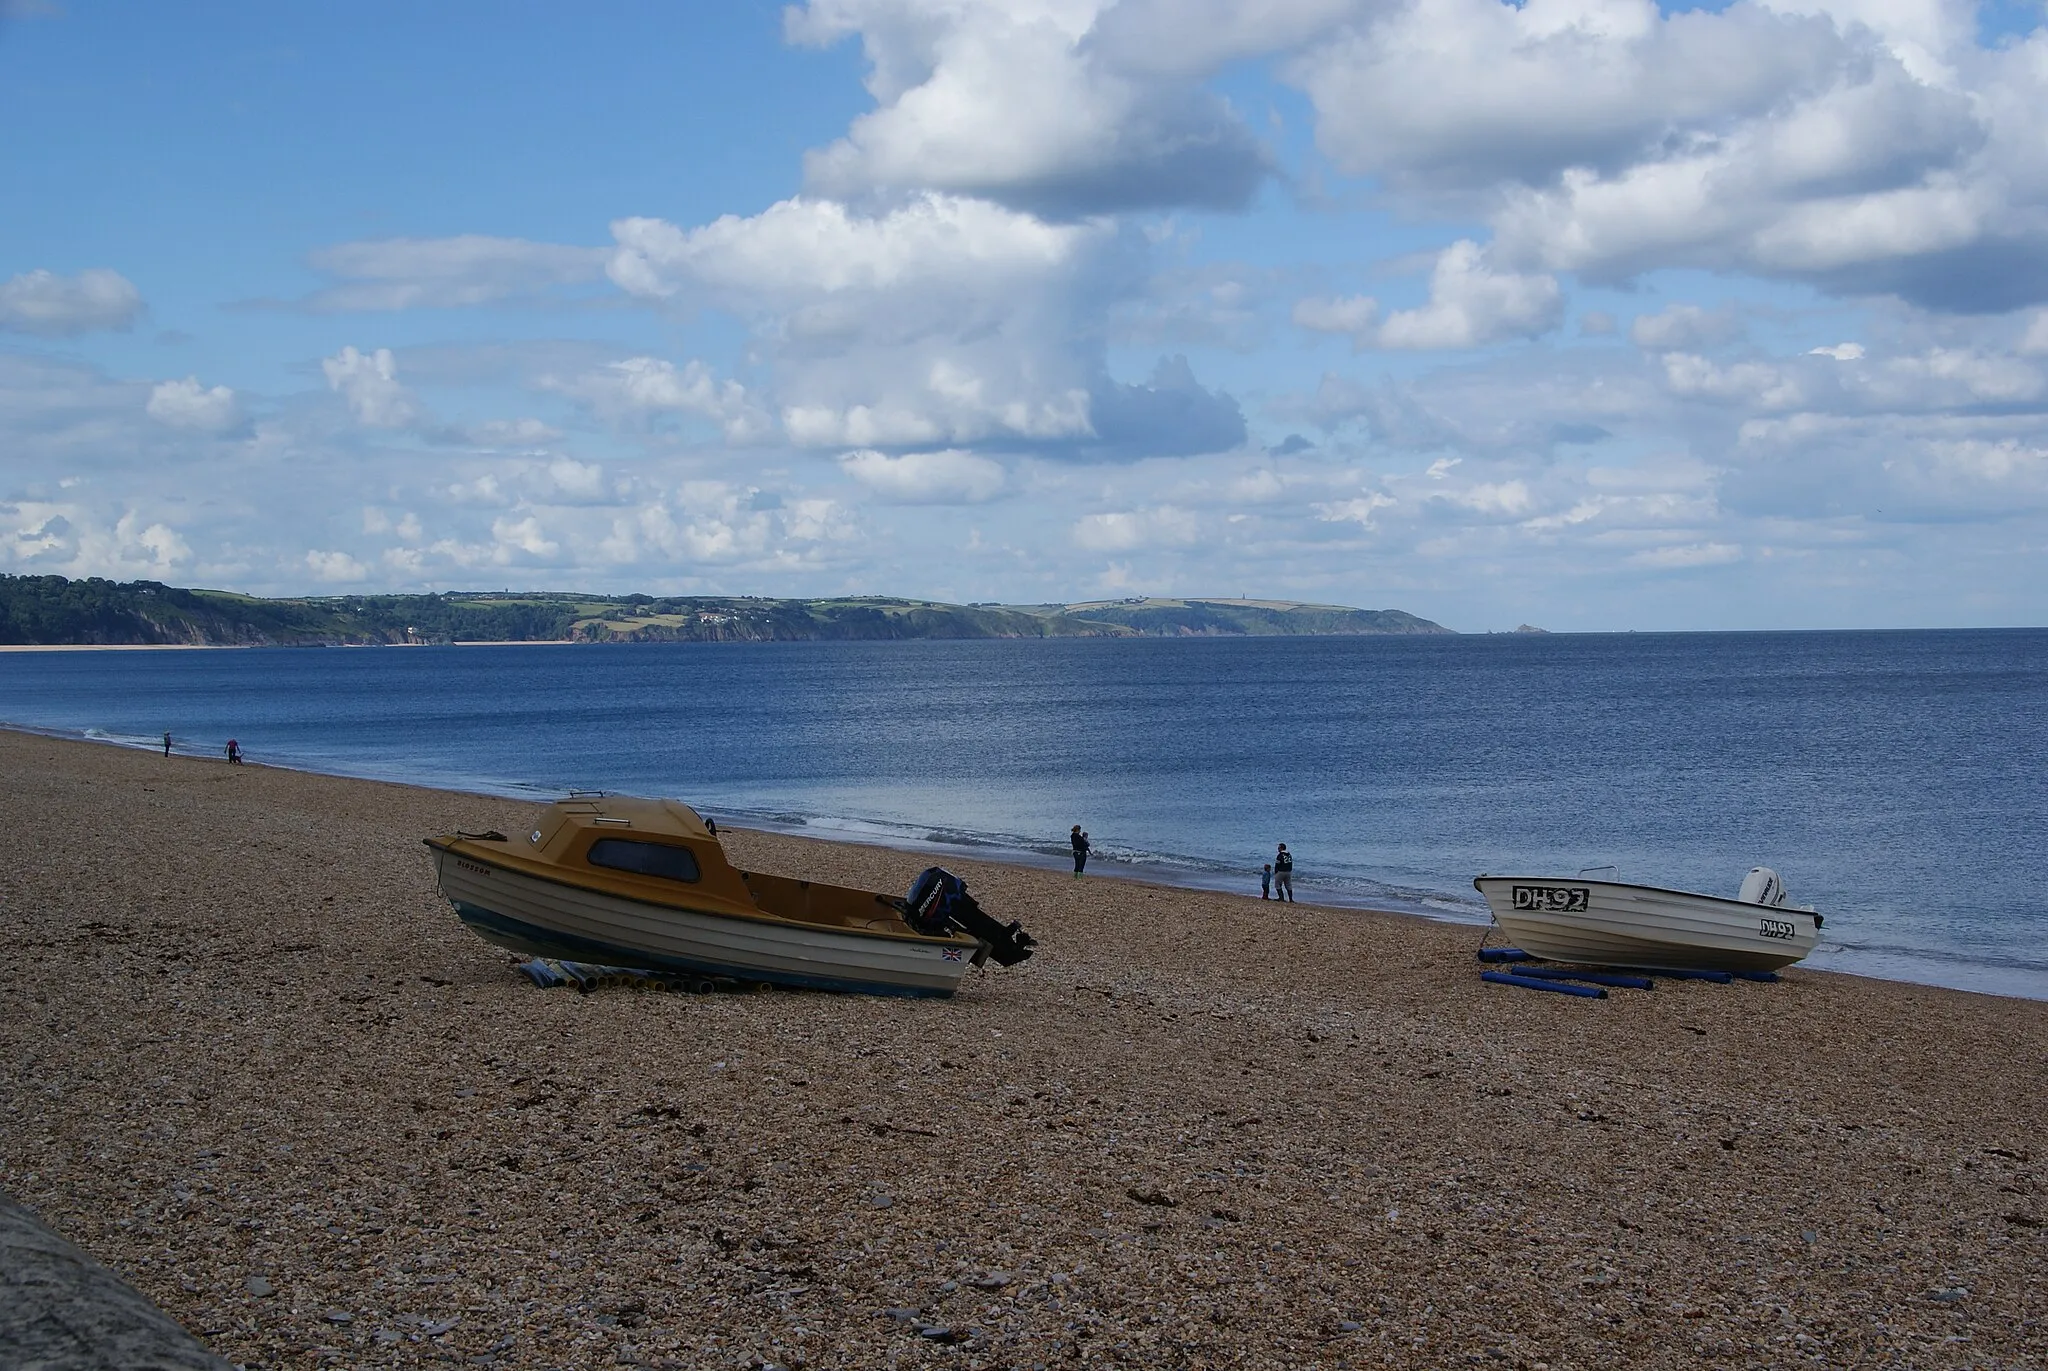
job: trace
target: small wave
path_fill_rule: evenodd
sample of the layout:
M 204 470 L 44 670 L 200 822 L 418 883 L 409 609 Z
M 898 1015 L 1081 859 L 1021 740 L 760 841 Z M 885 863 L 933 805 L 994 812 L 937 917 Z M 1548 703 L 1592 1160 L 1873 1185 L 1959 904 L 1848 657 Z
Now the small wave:
M 722 822 L 777 831 L 804 830 L 812 836 L 933 853 L 1013 861 L 1040 868 L 1064 866 L 1070 856 L 1067 843 L 1010 833 L 934 826 L 875 816 L 792 811 L 742 805 L 719 805 L 716 810 Z M 1339 871 L 1297 877 L 1296 892 L 1305 901 L 1332 907 L 1381 910 L 1454 923 L 1483 923 L 1490 917 L 1484 904 L 1471 897 Z M 1257 891 L 1258 872 L 1255 864 L 1099 841 L 1091 848 L 1090 875 L 1132 876 L 1166 885 L 1228 893 L 1251 894 Z
M 0 728 L 45 737 L 69 740 L 82 740 L 107 745 L 143 750 L 161 750 L 162 735 L 140 735 L 97 727 L 68 728 L 0 721 Z M 178 752 L 188 755 L 196 751 L 217 751 L 220 743 L 180 738 L 176 744 Z
M 1946 965 L 1962 968 L 1991 967 L 2048 978 L 2048 958 L 2023 956 L 2016 952 L 2004 951 L 1995 959 L 1950 948 L 1828 938 L 1815 951 L 1834 955 L 1869 958 L 1903 958 L 1925 963 Z

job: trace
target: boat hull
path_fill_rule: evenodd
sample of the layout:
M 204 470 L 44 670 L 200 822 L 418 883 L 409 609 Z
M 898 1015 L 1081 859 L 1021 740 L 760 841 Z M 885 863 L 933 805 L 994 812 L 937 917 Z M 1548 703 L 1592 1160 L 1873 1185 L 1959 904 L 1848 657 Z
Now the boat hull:
M 1774 971 L 1803 959 L 1817 944 L 1819 922 L 1814 913 L 1658 888 L 1573 878 L 1480 876 L 1474 882 L 1503 931 L 1523 950 L 1544 960 L 1656 970 Z
M 643 901 L 537 876 L 432 847 L 439 887 L 465 925 L 487 942 L 524 954 L 664 971 L 676 971 L 809 988 L 904 996 L 952 996 L 972 960 L 973 949 L 954 941 L 844 932 L 769 918 L 750 918 Z

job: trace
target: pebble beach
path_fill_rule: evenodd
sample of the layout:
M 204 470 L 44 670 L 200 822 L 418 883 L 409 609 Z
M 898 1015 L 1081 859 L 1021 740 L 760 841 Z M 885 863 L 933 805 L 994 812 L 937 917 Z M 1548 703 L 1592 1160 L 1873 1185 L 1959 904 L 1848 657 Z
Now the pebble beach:
M 530 804 L 0 731 L 8 860 L 0 866 L 0 921 L 10 976 L 0 1007 L 0 1188 L 126 1278 L 228 1361 L 247 1367 L 1521 1367 L 2039 1366 L 2048 1363 L 2047 1004 L 1792 969 L 1779 984 L 1678 984 L 1591 1002 L 1479 982 L 1476 929 L 1409 918 L 1228 895 L 950 860 L 991 915 L 1022 921 L 1041 947 L 1022 967 L 975 971 L 950 1002 L 812 994 L 540 990 L 460 925 L 433 886 L 423 835 L 532 825 Z M 897 892 L 929 861 L 918 854 L 751 832 L 724 834 L 735 862 L 760 870 Z

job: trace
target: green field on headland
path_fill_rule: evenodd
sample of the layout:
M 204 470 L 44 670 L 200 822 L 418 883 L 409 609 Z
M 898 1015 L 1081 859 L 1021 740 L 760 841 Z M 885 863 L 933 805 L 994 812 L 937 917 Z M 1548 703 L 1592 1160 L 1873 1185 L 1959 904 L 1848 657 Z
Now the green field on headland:
M 546 592 L 463 592 L 266 599 L 226 591 L 175 588 L 157 582 L 0 575 L 0 644 L 41 646 L 190 645 L 202 646 L 351 645 L 506 641 L 569 642 L 878 640 L 1103 636 L 1440 634 L 1452 631 L 1406 612 L 1265 600 L 1149 598 L 1043 605 L 957 604 L 883 597 L 784 599 L 744 596 L 616 596 Z

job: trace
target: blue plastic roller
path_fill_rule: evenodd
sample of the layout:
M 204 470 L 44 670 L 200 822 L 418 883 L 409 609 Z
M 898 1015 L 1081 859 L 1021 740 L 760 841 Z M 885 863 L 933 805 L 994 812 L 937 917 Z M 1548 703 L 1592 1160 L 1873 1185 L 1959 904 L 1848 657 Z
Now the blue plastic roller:
M 1563 981 L 1549 980 L 1502 971 L 1487 970 L 1481 972 L 1481 980 L 1490 982 L 1587 998 L 1607 998 L 1607 990 L 1594 986 L 1580 985 Z

